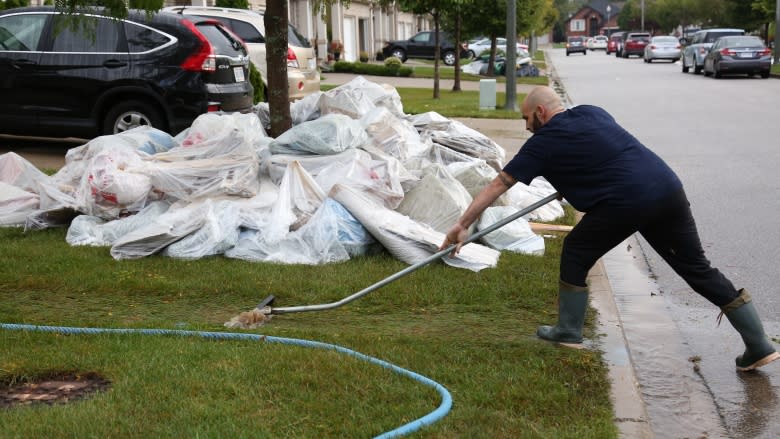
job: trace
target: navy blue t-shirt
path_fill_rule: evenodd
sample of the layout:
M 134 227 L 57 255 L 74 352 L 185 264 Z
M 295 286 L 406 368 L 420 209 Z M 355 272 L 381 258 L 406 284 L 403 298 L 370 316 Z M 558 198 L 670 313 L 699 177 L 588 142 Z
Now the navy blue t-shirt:
M 619 125 L 614 118 L 601 108 L 588 105 L 580 105 L 556 115 L 529 138 L 512 160 L 504 167 L 504 171 L 520 182 L 528 184 L 537 176 L 544 176 L 569 203 L 579 211 L 586 212 L 598 206 L 629 208 L 656 201 L 682 188 L 682 183 L 672 169 L 660 158 Z

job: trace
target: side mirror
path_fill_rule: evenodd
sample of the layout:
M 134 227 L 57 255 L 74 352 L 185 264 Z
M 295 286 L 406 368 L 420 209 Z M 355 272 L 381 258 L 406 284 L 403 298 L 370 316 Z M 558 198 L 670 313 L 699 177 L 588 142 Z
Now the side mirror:
M 680 44 L 683 45 L 688 45 L 688 39 L 684 37 L 683 37 L 679 39 Z

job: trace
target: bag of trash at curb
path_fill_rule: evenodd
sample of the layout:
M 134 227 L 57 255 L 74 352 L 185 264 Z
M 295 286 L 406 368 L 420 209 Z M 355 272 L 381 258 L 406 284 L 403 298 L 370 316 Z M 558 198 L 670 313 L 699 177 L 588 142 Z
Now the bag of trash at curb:
M 104 146 L 101 151 L 92 157 L 79 184 L 76 194 L 76 200 L 79 210 L 83 213 L 105 219 L 113 219 L 125 214 L 139 211 L 145 206 L 152 190 L 152 181 L 148 176 L 138 172 L 144 165 L 138 152 L 127 147 L 112 143 Z
M 169 245 L 189 235 L 200 228 L 205 221 L 205 214 L 208 207 L 206 200 L 201 202 L 189 203 L 175 203 L 164 213 L 152 219 L 144 225 L 126 234 L 115 241 L 110 250 L 111 257 L 118 260 L 139 258 L 151 255 L 159 252 Z
M 547 181 L 534 183 L 542 177 L 537 177 L 528 185 L 518 182 L 504 194 L 509 204 L 520 209 L 524 208 L 555 192 Z M 557 199 L 531 212 L 524 217 L 530 220 L 551 222 L 564 215 L 564 210 L 561 204 Z
M 343 206 L 327 197 L 318 210 L 302 228 L 290 233 L 280 240 L 268 241 L 265 229 L 256 230 L 248 229 L 242 231 L 237 244 L 226 252 L 225 256 L 230 258 L 254 261 L 315 265 L 344 261 L 354 256 L 369 254 L 382 249 L 376 241 L 354 217 Z
M 365 160 L 356 158 L 348 162 L 336 162 L 320 170 L 315 179 L 326 194 L 334 184 L 341 184 L 355 188 L 385 207 L 393 209 L 401 203 L 405 196 L 403 188 L 396 172 L 389 166 L 388 162 L 369 159 Z
M 436 164 L 430 166 L 424 171 L 424 175 L 419 184 L 405 195 L 403 200 L 396 210 L 414 220 L 428 225 L 438 232 L 446 233 L 463 213 L 464 213 L 473 199 L 468 192 L 443 165 Z
M 414 115 L 408 115 L 407 118 L 418 131 L 431 130 L 447 130 L 451 121 L 452 120 L 434 111 Z
M 315 177 L 325 168 L 338 163 L 346 164 L 355 160 L 370 161 L 371 157 L 367 152 L 362 149 L 358 149 L 352 148 L 337 154 L 329 155 L 319 155 L 315 154 L 307 155 L 285 154 L 276 154 L 270 155 L 267 159 L 269 176 L 274 183 L 279 184 L 290 163 L 297 161 L 311 176 Z
M 203 211 L 204 219 L 203 224 L 189 235 L 167 246 L 161 253 L 165 256 L 182 259 L 195 259 L 222 254 L 229 249 L 235 246 L 238 241 L 241 218 L 239 214 L 239 206 L 231 200 L 220 200 L 213 202 L 207 200 Z
M 0 182 L 4 182 L 21 190 L 35 194 L 41 193 L 41 184 L 49 179 L 50 177 L 24 158 L 16 153 L 12 152 L 0 154 Z
M 342 114 L 327 114 L 315 120 L 309 121 L 293 127 L 279 136 L 269 144 L 269 148 L 272 154 L 309 154 L 330 155 L 339 153 L 351 148 L 356 148 L 368 141 L 368 135 L 360 122 Z
M 66 242 L 72 246 L 111 246 L 120 238 L 137 229 L 151 222 L 168 210 L 170 203 L 163 201 L 156 201 L 149 204 L 136 214 L 118 219 L 107 221 L 95 216 L 85 215 L 79 215 L 70 222 L 66 236 Z
M 0 181 L 0 226 L 21 226 L 25 224 L 26 219 L 29 214 L 37 210 L 40 203 L 39 195 L 21 189 L 15 186 Z
M 402 161 L 406 160 L 410 157 L 421 155 L 428 149 L 428 145 L 423 142 L 414 126 L 404 119 L 399 118 L 383 107 L 377 107 L 365 114 L 360 120 L 369 136 L 378 147 L 388 154 Z
M 387 84 L 379 84 L 366 80 L 363 76 L 358 76 L 347 83 L 325 92 L 319 101 L 320 111 L 323 115 L 336 113 L 346 115 L 353 119 L 359 119 L 376 107 L 384 107 L 398 117 L 405 117 L 400 96 L 395 88 Z
M 324 93 L 319 91 L 308 95 L 301 99 L 295 101 L 290 104 L 290 112 L 293 125 L 298 125 L 305 122 L 319 118 L 321 115 L 319 106 L 319 102 Z
M 492 248 L 499 250 L 507 250 L 519 253 L 538 255 L 543 255 L 545 248 L 544 239 L 533 232 L 527 220 L 521 217 L 482 237 L 481 241 Z M 516 213 L 520 210 L 512 206 L 495 206 L 493 207 L 488 207 L 482 214 L 477 224 L 477 230 L 483 230 Z
M 505 150 L 488 137 L 458 121 L 452 120 L 446 130 L 435 130 L 427 129 L 422 132 L 423 138 L 427 135 L 434 142 L 448 147 L 467 155 L 485 160 L 491 166 L 498 171 L 502 170 L 505 159 Z
M 445 235 L 396 211 L 384 208 L 354 189 L 347 186 L 335 185 L 328 194 L 345 207 L 392 255 L 408 264 L 415 264 L 428 258 L 438 251 L 438 246 L 444 241 Z M 442 259 L 446 264 L 475 271 L 496 266 L 500 253 L 483 245 L 473 243 L 463 247 L 458 255 L 454 258 L 446 257 Z
M 303 168 L 299 162 L 292 162 L 288 167 L 281 182 L 278 197 L 271 209 L 270 220 L 264 231 L 267 240 L 272 243 L 284 239 L 289 232 L 297 230 L 309 221 L 325 199 L 325 194 L 313 178 Z

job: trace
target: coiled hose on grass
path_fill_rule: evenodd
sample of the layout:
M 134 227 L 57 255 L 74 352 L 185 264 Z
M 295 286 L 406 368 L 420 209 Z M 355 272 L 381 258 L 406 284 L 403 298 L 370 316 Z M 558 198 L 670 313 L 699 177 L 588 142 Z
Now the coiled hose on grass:
M 305 347 L 334 350 L 383 367 L 413 379 L 437 390 L 441 396 L 442 400 L 438 408 L 432 412 L 411 422 L 376 437 L 384 439 L 403 436 L 418 430 L 439 420 L 448 413 L 452 405 L 451 395 L 442 385 L 424 376 L 379 359 L 336 345 L 307 340 L 267 336 L 259 334 L 158 329 L 104 328 L 88 328 L 0 323 L 0 328 L 8 330 L 16 330 L 46 332 L 65 334 L 102 334 L 106 333 L 117 334 L 166 335 L 197 337 L 212 339 L 250 340 L 293 345 Z

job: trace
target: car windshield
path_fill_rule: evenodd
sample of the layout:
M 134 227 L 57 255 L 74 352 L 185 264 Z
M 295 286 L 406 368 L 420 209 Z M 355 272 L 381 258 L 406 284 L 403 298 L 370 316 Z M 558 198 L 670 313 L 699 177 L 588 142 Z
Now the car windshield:
M 704 42 L 707 43 L 712 43 L 716 40 L 721 37 L 728 36 L 734 36 L 741 35 L 743 32 L 735 31 L 723 31 L 721 32 L 708 32 L 706 38 Z
M 671 43 L 676 44 L 678 43 L 678 39 L 676 37 L 670 36 L 661 36 L 659 37 L 655 37 L 651 40 L 655 43 Z
M 750 36 L 738 36 L 734 37 L 723 37 L 719 43 L 723 47 L 763 47 L 763 42 L 759 38 Z
M 310 41 L 304 36 L 293 26 L 289 24 L 288 29 L 288 44 L 294 46 L 306 48 L 310 48 L 311 46 Z

